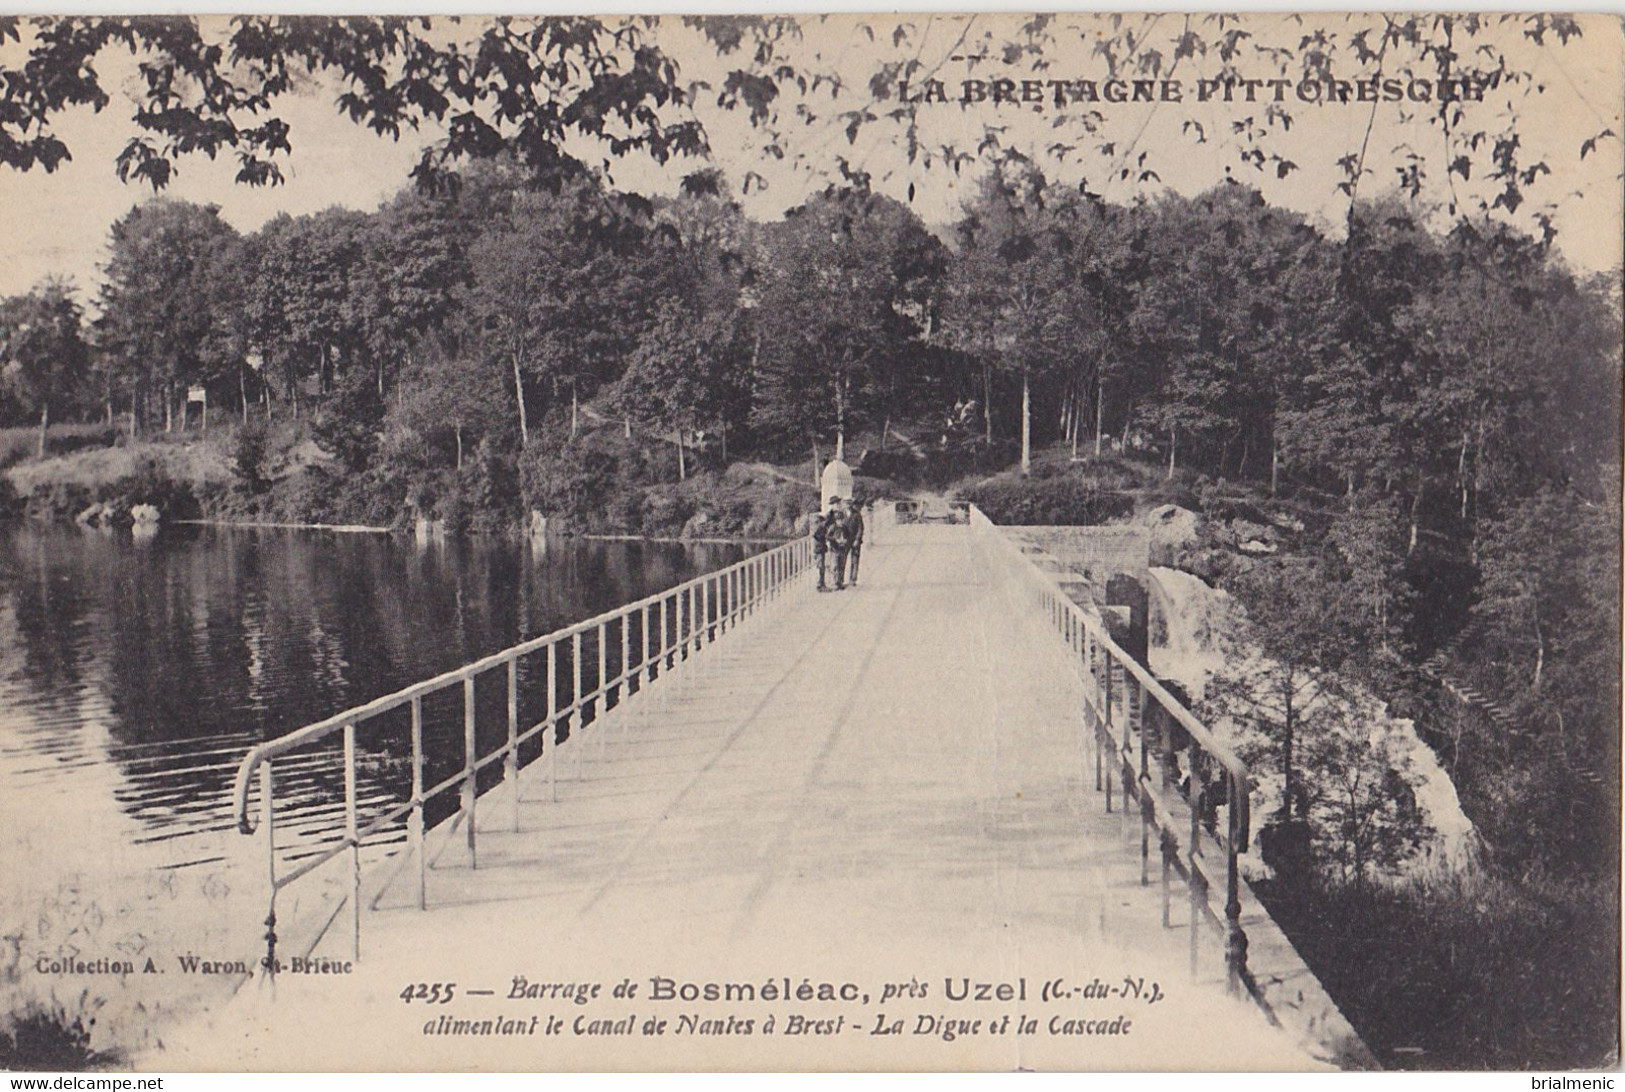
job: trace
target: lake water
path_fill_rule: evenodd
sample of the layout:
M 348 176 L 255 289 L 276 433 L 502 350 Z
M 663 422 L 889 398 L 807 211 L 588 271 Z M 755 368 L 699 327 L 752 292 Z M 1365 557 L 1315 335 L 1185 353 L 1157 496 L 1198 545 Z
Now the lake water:
M 472 539 L 423 545 L 399 536 L 312 531 L 166 526 L 153 538 L 32 524 L 0 526 L 0 867 L 10 911 L 31 919 L 36 902 L 48 908 L 22 944 L 81 951 L 147 945 L 162 927 L 142 921 L 166 900 L 224 899 L 261 843 L 236 832 L 229 802 L 234 770 L 251 745 L 740 559 L 748 550 L 738 545 L 552 541 L 545 545 Z M 342 767 L 318 751 L 278 766 L 278 821 L 294 857 L 301 828 L 325 842 L 342 803 Z M 364 743 L 361 786 L 364 808 L 397 800 L 410 770 L 388 744 Z M 425 708 L 426 738 L 457 737 L 426 777 L 460 760 L 460 711 Z M 501 694 L 481 690 L 482 737 L 506 730 Z M 26 973 L 31 952 L 11 952 Z M 19 971 L 0 965 L 0 986 Z

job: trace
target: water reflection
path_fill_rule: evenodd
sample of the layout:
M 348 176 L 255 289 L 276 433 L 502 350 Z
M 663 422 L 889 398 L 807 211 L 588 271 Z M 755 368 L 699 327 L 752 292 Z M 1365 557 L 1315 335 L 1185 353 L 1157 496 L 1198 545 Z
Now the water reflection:
M 30 811 L 26 841 L 8 837 L 7 853 L 51 851 L 54 838 L 118 843 L 121 862 L 157 869 L 213 862 L 237 851 L 227 798 L 237 764 L 251 744 L 741 558 L 740 546 L 553 541 L 545 550 L 516 542 L 446 541 L 419 545 L 408 538 L 285 530 L 166 527 L 152 539 L 27 524 L 0 531 L 0 762 L 14 806 Z M 321 820 L 341 806 L 342 773 L 319 748 L 278 765 L 279 800 L 288 800 L 291 838 L 307 828 L 313 845 L 330 836 Z M 396 800 L 409 774 L 387 723 L 364 742 L 362 815 Z M 448 737 L 460 711 L 426 710 L 428 737 Z M 72 800 L 71 822 L 51 824 L 47 808 L 21 801 Z M 502 695 L 481 690 L 481 708 Z

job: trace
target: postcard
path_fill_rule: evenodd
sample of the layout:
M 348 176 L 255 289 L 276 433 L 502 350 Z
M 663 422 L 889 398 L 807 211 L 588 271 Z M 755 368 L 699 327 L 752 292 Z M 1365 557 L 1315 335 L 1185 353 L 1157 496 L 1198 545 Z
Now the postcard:
M 1613 15 L 1134 13 L 654 16 L 5 16 L 0 23 L 0 1068 L 43 1071 L 1587 1070 L 1619 1063 L 1621 261 L 1625 254 L 1625 36 Z

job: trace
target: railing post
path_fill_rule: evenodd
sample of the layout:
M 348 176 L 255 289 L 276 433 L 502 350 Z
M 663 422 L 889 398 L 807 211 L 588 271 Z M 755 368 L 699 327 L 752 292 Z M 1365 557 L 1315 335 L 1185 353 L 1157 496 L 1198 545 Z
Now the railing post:
M 1108 651 L 1102 650 L 1104 685 L 1100 706 L 1101 710 L 1101 747 L 1116 750 L 1111 734 L 1112 721 L 1112 673 L 1113 655 Z M 1112 813 L 1112 780 L 1114 767 L 1120 763 L 1120 757 L 1114 753 L 1112 762 L 1105 764 L 1105 802 L 1107 815 Z
M 1134 721 L 1138 730 L 1139 771 L 1138 791 L 1141 807 L 1141 887 L 1149 886 L 1149 859 L 1150 835 L 1153 824 L 1154 812 L 1150 790 L 1148 729 L 1151 717 L 1149 693 L 1143 685 L 1135 684 Z
M 599 622 L 597 629 L 597 661 L 598 669 L 595 688 L 598 695 L 595 701 L 595 720 L 601 720 L 606 710 L 608 689 L 607 672 L 607 623 Z
M 701 617 L 700 611 L 702 606 L 700 600 L 703 582 L 691 583 L 689 587 L 690 609 L 690 640 L 687 653 L 691 656 L 700 649 L 702 640 Z
M 512 817 L 512 829 L 517 832 L 520 828 L 520 790 L 518 776 L 518 742 L 517 656 L 509 659 L 507 665 L 507 697 L 508 731 L 504 770 L 504 779 L 511 793 Z
M 659 673 L 663 676 L 668 668 L 666 657 L 668 645 L 668 596 L 663 594 L 660 601 Z
M 1246 966 L 1248 941 L 1240 923 L 1241 905 L 1239 895 L 1238 848 L 1241 838 L 1242 807 L 1239 795 L 1246 790 L 1239 785 L 1237 774 L 1227 771 L 1227 804 L 1228 818 L 1226 843 L 1227 859 L 1227 896 L 1225 906 L 1226 939 L 1225 950 L 1229 991 L 1234 995 L 1240 991 Z
M 475 681 L 471 673 L 463 678 L 464 718 L 465 778 L 462 790 L 464 815 L 466 823 L 466 840 L 471 868 L 477 868 L 476 825 L 477 778 L 476 724 Z
M 426 910 L 427 865 L 423 792 L 422 704 L 420 696 L 414 695 L 411 700 L 412 781 L 411 796 L 413 803 L 410 815 L 409 832 L 412 849 L 417 858 L 417 902 L 420 910 Z
M 549 754 L 549 778 L 551 799 L 557 802 L 558 730 L 557 675 L 557 652 L 558 642 L 555 638 L 547 644 L 547 728 L 543 735 Z
M 732 592 L 735 569 L 729 568 L 718 573 L 716 577 L 716 620 L 717 632 L 719 636 L 727 632 L 731 621 L 731 612 L 734 602 Z
M 602 762 L 607 744 L 608 729 L 603 720 L 607 712 L 608 700 L 607 661 L 607 622 L 599 622 L 597 629 L 597 651 L 598 669 L 596 690 L 598 695 L 595 706 L 595 722 L 599 726 L 596 733 L 599 743 L 599 757 Z
M 1089 723 L 1095 768 L 1095 789 L 1097 793 L 1103 791 L 1103 766 L 1102 739 L 1098 712 L 1100 691 L 1098 675 L 1094 671 L 1095 644 L 1092 637 L 1085 640 L 1085 654 L 1088 662 L 1086 687 L 1089 694 Z
M 351 849 L 351 881 L 350 892 L 353 958 L 360 959 L 361 877 L 360 847 L 357 818 L 356 739 L 356 724 L 353 720 L 345 723 L 343 730 L 343 749 L 345 796 L 345 837 Z
M 583 644 L 581 630 L 576 630 L 572 636 L 572 707 L 571 736 L 575 746 L 573 750 L 576 755 L 576 776 L 578 780 L 581 775 L 584 759 L 584 720 L 585 704 L 582 699 L 582 652 Z
M 680 588 L 674 597 L 675 626 L 673 634 L 672 651 L 672 663 L 673 669 L 683 659 L 686 653 L 686 638 L 684 625 L 686 589 Z
M 643 679 L 640 683 L 640 693 L 645 683 L 654 679 L 654 667 L 650 657 L 651 646 L 649 629 L 652 610 L 652 605 L 646 603 L 642 609 L 640 630 L 641 640 L 641 659 Z
M 1172 729 L 1168 712 L 1163 709 L 1159 715 L 1161 719 L 1159 736 L 1161 797 L 1165 802 L 1169 799 L 1174 758 L 1172 748 Z M 1171 843 L 1172 833 L 1164 829 L 1159 839 L 1162 856 L 1161 878 L 1162 910 L 1164 928 L 1171 926 L 1171 875 L 1173 856 L 1176 849 Z M 1162 822 L 1165 829 L 1171 817 L 1165 816 Z
M 1201 810 L 1203 802 L 1203 777 L 1197 757 L 1195 739 L 1191 744 L 1191 756 L 1187 797 L 1190 813 L 1189 842 L 1187 848 L 1187 880 L 1190 918 L 1189 929 L 1189 955 L 1191 975 L 1194 979 L 1198 972 L 1198 953 L 1199 931 L 1202 904 L 1205 900 L 1205 892 L 1198 885 L 1205 885 L 1205 877 L 1199 870 L 1198 862 Z
M 630 626 L 631 612 L 623 613 L 620 619 L 621 651 L 617 704 L 625 702 L 629 695 L 631 678 L 634 673 L 631 666 L 630 643 Z
M 263 965 L 266 974 L 274 979 L 277 970 L 276 945 L 276 898 L 278 889 L 275 850 L 274 823 L 274 778 L 271 760 L 264 760 L 260 766 L 261 816 L 260 823 L 264 831 L 266 846 L 268 889 L 268 910 L 265 925 L 266 954 Z

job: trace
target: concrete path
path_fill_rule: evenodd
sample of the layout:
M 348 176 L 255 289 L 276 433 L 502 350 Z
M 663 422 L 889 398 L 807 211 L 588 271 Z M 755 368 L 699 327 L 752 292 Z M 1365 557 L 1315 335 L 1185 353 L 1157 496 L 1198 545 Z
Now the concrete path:
M 505 800 L 481 809 L 479 869 L 469 869 L 460 834 L 442 839 L 429 877 L 430 912 L 418 911 L 404 880 L 383 893 L 363 922 L 363 961 L 351 974 L 250 981 L 230 1008 L 178 1036 L 156 1064 L 270 1068 L 719 1069 L 1301 1068 L 1315 1064 L 1248 1003 L 1225 997 L 1216 941 L 1209 937 L 1201 977 L 1190 979 L 1184 899 L 1175 898 L 1173 928 L 1162 927 L 1159 886 L 1141 887 L 1138 820 L 1104 812 L 1083 743 L 1079 687 L 1054 643 L 1005 600 L 965 526 L 906 526 L 873 531 L 859 589 L 821 595 L 799 591 L 768 608 L 562 751 L 555 801 L 544 761 L 524 770 L 517 833 Z M 517 976 L 529 984 L 600 983 L 595 999 L 512 997 Z M 405 985 L 456 982 L 451 1005 L 400 1000 Z M 782 999 L 768 983 L 811 984 L 812 1000 Z M 818 984 L 850 984 L 849 1000 L 818 1000 Z M 612 996 L 623 978 L 636 986 L 635 996 Z M 693 983 L 701 1000 L 684 1002 L 681 983 Z M 707 982 L 730 1000 L 703 1001 Z M 662 978 L 679 997 L 659 1001 Z M 1042 996 L 1059 979 L 1062 997 Z

